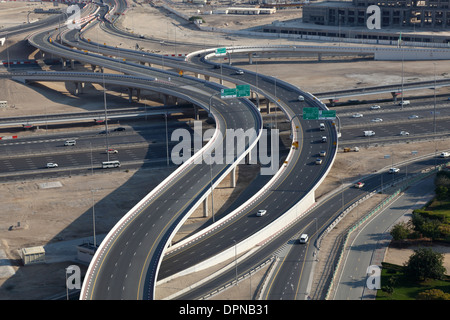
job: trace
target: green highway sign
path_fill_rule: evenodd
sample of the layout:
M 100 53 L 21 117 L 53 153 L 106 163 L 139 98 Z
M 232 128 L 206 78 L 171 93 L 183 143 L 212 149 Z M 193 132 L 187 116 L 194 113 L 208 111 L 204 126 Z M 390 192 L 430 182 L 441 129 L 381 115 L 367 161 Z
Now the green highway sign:
M 236 88 L 237 93 L 237 97 L 249 97 L 250 95 L 250 85 L 237 85 Z
M 307 107 L 303 108 L 303 120 L 335 120 L 336 118 L 336 111 L 334 110 L 319 110 L 319 108 L 315 107 Z
M 319 112 L 318 119 L 321 120 L 335 120 L 336 118 L 336 110 L 320 110 Z
M 221 89 L 221 98 L 236 98 L 237 96 L 237 89 L 235 88 L 228 88 L 226 89 Z
M 224 47 L 220 48 L 218 48 L 215 50 L 215 54 L 218 55 L 222 54 L 226 54 L 226 48 Z
M 303 120 L 318 120 L 319 113 L 319 109 L 318 108 L 310 107 L 304 107 L 303 110 Z

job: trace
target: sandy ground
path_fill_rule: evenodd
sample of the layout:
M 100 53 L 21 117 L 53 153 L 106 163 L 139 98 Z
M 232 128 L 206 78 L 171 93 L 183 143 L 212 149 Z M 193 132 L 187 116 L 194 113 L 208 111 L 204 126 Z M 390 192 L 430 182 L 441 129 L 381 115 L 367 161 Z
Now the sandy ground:
M 49 16 L 49 14 L 34 13 L 34 9 L 44 9 L 44 10 L 60 8 L 63 12 L 68 6 L 64 4 L 58 4 L 58 7 L 54 7 L 53 3 L 45 2 L 0 2 L 0 33 L 2 28 L 7 28 L 27 23 L 28 21 L 31 23 L 42 19 Z
M 168 174 L 165 169 L 122 172 L 113 175 L 104 173 L 91 176 L 74 176 L 56 179 L 63 185 L 59 188 L 43 189 L 41 183 L 56 181 L 50 179 L 4 183 L 0 185 L 0 200 L 2 204 L 2 220 L 0 224 L 0 249 L 4 251 L 9 261 L 2 261 L 11 264 L 15 274 L 0 279 L 0 299 L 38 299 L 64 292 L 64 270 L 71 262 L 21 267 L 18 254 L 20 248 L 92 236 L 92 203 L 94 199 L 97 220 L 96 227 L 97 234 L 106 233 L 121 216 Z M 402 65 L 398 62 L 384 62 L 351 60 L 339 62 L 335 60 L 318 62 L 310 59 L 304 59 L 299 62 L 260 62 L 242 67 L 275 76 L 301 87 L 307 91 L 314 92 L 400 82 Z M 82 95 L 75 97 L 70 94 L 70 87 L 63 84 L 43 83 L 39 85 L 27 86 L 1 79 L 1 87 L 8 89 L 0 91 L 0 100 L 12 101 L 15 105 L 0 111 L 2 117 L 31 114 L 40 114 L 100 109 L 103 105 L 99 87 L 88 86 Z M 248 43 L 249 39 L 200 33 L 178 20 L 167 20 L 173 15 L 163 14 L 153 8 L 145 8 L 146 11 L 131 9 L 121 23 L 124 28 L 133 28 L 135 32 L 149 35 L 154 33 L 163 39 L 200 42 L 207 46 L 239 44 Z M 332 171 L 317 192 L 317 198 L 347 182 L 357 180 L 365 174 L 386 166 L 380 159 L 392 150 L 393 146 L 381 146 L 377 148 L 363 149 L 358 153 L 339 153 Z M 248 299 L 261 282 L 267 270 L 267 266 L 241 284 L 215 297 L 219 299 Z M 229 189 L 229 181 L 225 180 L 215 192 L 215 204 L 217 208 L 239 193 L 254 176 L 254 172 L 238 170 L 239 189 Z M 433 62 L 405 62 L 405 81 L 430 80 L 434 77 Z M 434 152 L 434 147 L 427 142 L 404 145 L 395 145 L 397 162 L 411 157 L 410 150 L 418 150 L 420 155 Z M 176 48 L 159 43 L 154 45 L 145 42 L 141 45 L 147 50 L 164 53 L 172 53 L 198 49 L 198 47 L 188 46 Z M 93 40 L 98 39 L 124 47 L 134 48 L 135 42 L 122 39 L 116 40 L 100 31 L 92 30 L 90 36 Z M 387 260 L 401 265 L 408 254 L 406 250 L 402 250 L 402 255 L 389 250 Z M 188 221 L 186 225 L 204 222 L 201 206 Z M 253 19 L 235 18 L 235 25 L 250 27 L 255 24 Z M 449 73 L 440 66 L 445 62 L 437 62 L 437 78 L 449 78 Z M 116 106 L 123 106 L 124 100 L 116 93 Z M 9 227 L 20 222 L 21 227 L 9 232 Z M 286 18 L 292 19 L 296 14 L 286 12 Z M 189 227 L 185 227 L 177 237 L 182 237 Z M 437 93 L 448 93 L 450 89 L 439 89 Z M 448 145 L 448 141 L 442 141 L 438 148 Z M 254 42 L 268 43 L 266 39 L 258 39 Z M 179 281 L 176 290 L 186 285 Z M 284 40 L 276 40 L 276 44 L 289 42 Z M 372 202 L 367 202 L 367 210 L 371 207 Z M 97 189 L 92 200 L 92 189 Z M 4 49 L 0 54 L 3 59 L 5 54 Z

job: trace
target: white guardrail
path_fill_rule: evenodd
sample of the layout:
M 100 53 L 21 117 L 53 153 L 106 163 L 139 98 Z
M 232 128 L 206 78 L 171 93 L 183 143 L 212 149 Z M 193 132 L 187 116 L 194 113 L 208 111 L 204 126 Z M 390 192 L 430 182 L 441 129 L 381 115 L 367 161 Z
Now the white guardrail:
M 157 286 L 180 276 L 205 269 L 218 263 L 222 262 L 256 247 L 260 247 L 288 228 L 300 218 L 309 212 L 315 206 L 315 199 L 314 195 L 315 191 L 323 181 L 331 169 L 336 157 L 338 148 L 336 143 L 335 150 L 331 157 L 331 161 L 326 171 L 313 188 L 299 201 L 290 209 L 269 225 L 259 231 L 243 241 L 211 258 L 194 266 L 172 276 L 158 282 Z M 264 196 L 278 180 L 281 175 L 285 174 L 286 170 L 293 170 L 290 166 L 283 164 L 277 172 L 265 186 L 239 207 L 225 217 L 208 227 L 170 247 L 166 252 L 168 254 L 181 248 L 192 242 L 204 237 L 223 225 L 233 219 Z M 287 84 L 299 93 L 305 96 L 309 95 L 316 101 L 326 108 L 323 103 L 310 94 L 302 91 L 297 87 Z M 290 163 L 296 149 L 291 147 L 290 151 L 285 162 Z M 298 141 L 294 121 L 292 122 L 293 141 Z M 274 99 L 272 100 L 288 115 L 288 110 Z M 202 53 L 206 51 L 199 51 L 191 54 L 187 57 Z M 182 293 L 181 291 L 177 294 L 173 294 L 170 298 Z
M 205 146 L 197 152 L 187 161 L 171 174 L 137 204 L 123 217 L 119 221 L 106 236 L 97 250 L 88 268 L 83 284 L 80 295 L 80 299 L 88 299 L 87 295 L 92 284 L 93 276 L 93 271 L 98 267 L 102 257 L 106 252 L 109 247 L 127 224 L 135 218 L 147 204 L 160 194 L 163 189 L 174 179 L 180 175 L 192 164 L 200 157 L 202 157 L 204 152 L 211 147 L 217 138 L 220 131 L 219 121 L 216 121 L 216 129 L 213 136 Z M 257 143 L 262 133 L 262 130 L 260 130 L 258 135 L 248 149 L 243 152 L 236 160 L 233 165 L 228 168 L 216 181 L 213 187 L 217 186 L 226 176 L 251 150 Z M 184 217 L 174 229 L 166 243 L 166 248 L 175 234 L 189 216 L 202 202 L 209 194 L 211 191 L 207 191 L 197 202 L 189 212 L 184 215 Z M 209 106 L 205 106 L 200 103 L 196 104 L 209 111 Z M 262 129 L 262 117 L 260 116 L 261 129 Z M 161 262 L 160 260 L 156 270 L 159 269 Z M 216 116 L 213 114 L 214 118 L 217 120 Z

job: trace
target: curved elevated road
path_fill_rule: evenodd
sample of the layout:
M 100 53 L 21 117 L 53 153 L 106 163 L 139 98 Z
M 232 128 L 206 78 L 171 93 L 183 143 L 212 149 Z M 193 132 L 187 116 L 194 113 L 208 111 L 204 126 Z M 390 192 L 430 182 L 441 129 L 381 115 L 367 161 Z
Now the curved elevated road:
M 166 196 L 153 199 L 145 207 L 146 212 L 177 212 L 167 219 L 168 214 L 160 215 L 152 223 L 150 228 L 144 225 L 149 225 L 147 221 L 158 214 L 139 213 L 118 233 L 121 243 L 114 241 L 111 247 L 106 250 L 104 259 L 94 261 L 94 265 L 103 270 L 91 279 L 91 290 L 88 298 L 112 299 L 117 298 L 153 298 L 153 289 L 151 283 L 146 280 L 156 277 L 159 259 L 173 229 L 182 219 L 182 211 L 186 212 L 200 197 L 199 192 L 187 193 L 177 199 L 192 199 L 177 206 L 173 204 L 176 189 L 186 183 L 186 188 L 192 185 L 190 178 L 193 169 L 189 169 L 182 174 L 177 184 L 169 184 L 164 188 Z M 264 201 L 257 204 L 258 208 L 266 205 L 270 212 L 262 219 L 260 225 L 257 219 L 253 219 L 254 207 L 242 214 L 239 226 L 249 222 L 254 225 L 242 231 L 241 240 L 260 229 L 263 224 L 267 224 L 281 215 L 294 204 L 320 180 L 328 168 L 327 161 L 321 166 L 315 166 L 314 161 L 318 153 L 325 147 L 320 141 L 322 134 L 319 130 L 317 122 L 306 125 L 301 125 L 300 138 L 302 149 L 307 142 L 308 150 L 298 150 L 292 159 L 286 174 L 275 184 L 275 188 L 268 194 Z M 136 74 L 148 74 L 149 70 L 137 65 L 122 64 L 91 54 L 84 54 L 58 46 L 49 45 L 46 34 L 39 34 L 29 39 L 33 45 L 62 56 L 74 58 L 74 59 Z M 277 85 L 277 97 L 284 101 L 286 113 L 290 113 L 291 118 L 301 113 L 300 104 L 297 100 L 299 91 L 279 81 Z M 206 166 L 197 169 L 200 176 L 198 183 L 206 189 L 209 184 L 210 167 Z M 328 125 L 327 132 L 330 142 L 326 146 L 329 155 L 333 154 L 335 137 L 333 137 L 334 127 Z M 155 248 L 155 242 L 146 239 L 152 229 L 157 231 L 157 237 L 160 245 Z M 235 128 L 258 128 L 254 120 L 251 125 L 237 123 Z M 310 105 L 321 106 L 315 99 L 308 97 L 303 105 Z M 228 167 L 214 166 L 213 176 L 216 176 Z M 269 77 L 266 81 L 269 93 L 274 86 Z M 222 109 L 224 115 L 236 112 L 228 109 Z M 229 234 L 241 234 L 227 227 Z M 224 242 L 215 236 L 210 239 L 219 242 Z M 295 109 L 289 111 L 288 105 L 296 105 Z M 184 85 L 178 84 L 177 91 Z M 228 246 L 232 245 L 234 240 L 230 240 Z M 217 254 L 217 248 L 210 253 Z M 214 109 L 218 108 L 215 100 Z M 138 275 L 138 277 L 132 277 L 127 275 Z M 138 79 L 132 79 L 133 84 Z M 219 118 L 218 123 L 221 128 L 221 123 Z M 153 249 L 149 254 L 148 248 Z M 297 175 L 290 175 L 294 171 Z M 205 99 L 202 106 L 206 105 Z M 203 95 L 204 99 L 209 96 Z M 211 66 L 206 68 L 212 70 Z

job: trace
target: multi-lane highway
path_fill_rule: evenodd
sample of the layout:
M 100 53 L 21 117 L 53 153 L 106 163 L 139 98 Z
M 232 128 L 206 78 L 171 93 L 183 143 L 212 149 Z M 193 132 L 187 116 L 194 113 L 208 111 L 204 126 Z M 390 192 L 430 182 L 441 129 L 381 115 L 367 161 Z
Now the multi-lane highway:
M 176 180 L 164 185 L 164 193 L 144 204 L 144 209 L 136 213 L 126 225 L 120 224 L 117 236 L 103 248 L 102 252 L 92 265 L 92 270 L 88 277 L 89 293 L 81 298 L 116 299 L 154 298 L 153 286 L 157 276 L 163 279 L 237 244 L 273 221 L 291 208 L 317 184 L 328 170 L 337 147 L 334 127 L 328 122 L 325 133 L 319 130 L 318 121 L 298 122 L 298 118 L 294 122 L 298 127 L 300 147 L 292 153 L 288 168 L 259 200 L 237 214 L 233 221 L 206 237 L 168 255 L 160 266 L 160 259 L 174 229 L 205 191 L 210 183 L 210 176 L 218 177 L 230 168 L 229 164 L 221 166 L 202 166 L 186 168 Z M 123 79 L 131 85 L 144 88 L 143 82 L 150 82 L 154 89 L 186 98 L 194 93 L 196 98 L 193 102 L 202 105 L 205 109 L 211 97 L 217 92 L 205 82 L 190 79 L 186 77 L 173 77 L 170 82 L 160 80 L 176 74 L 162 73 L 154 69 L 133 64 L 119 62 L 89 53 L 82 53 L 48 42 L 48 34 L 42 33 L 29 38 L 32 44 L 42 49 L 66 57 L 139 76 Z M 225 66 L 217 70 L 210 64 L 205 64 L 202 53 L 188 62 L 172 62 L 177 68 L 210 75 L 236 83 L 247 83 L 252 85 L 252 89 L 275 101 L 279 100 L 289 120 L 301 114 L 304 106 L 323 106 L 311 97 L 305 94 L 305 102 L 298 101 L 299 90 L 288 85 L 282 81 L 245 71 L 239 76 L 234 68 Z M 218 99 L 214 99 L 212 110 L 221 131 L 227 128 L 262 128 L 262 123 L 250 105 L 238 101 L 230 111 L 230 105 L 222 102 Z M 315 235 L 319 228 L 336 215 L 336 210 L 312 212 L 296 224 L 296 229 Z M 285 294 L 278 285 L 282 286 L 286 281 L 278 279 L 267 296 L 271 299 L 285 298 L 290 299 L 299 298 L 298 293 L 304 291 L 300 285 L 300 279 L 293 279 L 297 289 Z M 119 50 L 78 42 L 72 38 L 76 34 L 64 33 L 64 42 L 107 55 L 119 53 Z M 161 58 L 125 53 L 134 59 L 144 62 L 161 63 Z M 308 248 L 308 244 L 296 247 L 290 252 L 300 263 L 299 267 L 303 270 L 301 251 Z M 72 77 L 72 81 L 84 81 L 75 72 L 54 80 L 60 81 Z M 317 165 L 316 160 L 322 150 L 327 152 L 322 165 Z M 268 210 L 264 217 L 256 217 L 255 212 L 260 209 Z M 257 260 L 269 253 L 260 251 Z M 322 143 L 322 135 L 327 135 L 328 142 Z M 273 249 L 273 242 L 262 250 Z M 33 81 L 33 75 L 29 74 L 25 78 Z M 288 271 L 281 271 L 279 275 L 288 275 Z M 109 84 L 112 79 L 109 75 L 105 75 Z M 34 80 L 44 79 L 39 74 Z M 363 190 L 352 190 L 360 195 Z M 144 79 L 150 74 L 153 79 Z M 193 190 L 193 184 L 198 188 Z
M 300 152 L 296 152 L 297 156 L 293 157 L 293 164 L 292 168 L 298 165 L 301 170 L 295 170 L 301 173 L 305 170 L 310 172 L 307 176 L 306 184 L 295 184 L 294 181 L 299 179 L 299 174 L 291 177 L 282 179 L 280 181 L 287 184 L 287 190 L 285 185 L 276 186 L 283 189 L 280 195 L 276 194 L 270 195 L 277 197 L 275 202 L 279 202 L 281 205 L 275 206 L 273 210 L 270 203 L 274 203 L 273 198 L 271 202 L 268 198 L 267 205 L 270 212 L 262 222 L 268 223 L 281 214 L 295 203 L 319 181 L 323 176 L 322 172 L 328 168 L 326 161 L 323 166 L 315 166 L 315 159 L 317 155 L 324 147 L 321 142 L 321 138 L 323 134 L 319 132 L 317 123 L 312 127 L 308 128 L 308 134 L 304 138 L 304 133 L 300 133 L 302 139 L 307 138 L 310 144 L 306 153 L 302 152 L 299 158 Z M 277 97 L 278 98 L 287 102 L 287 104 L 292 104 L 293 100 L 298 102 L 298 91 L 296 92 L 290 88 L 282 85 L 281 81 L 276 86 L 268 80 L 269 90 L 273 88 L 274 92 L 278 90 Z M 333 126 L 328 126 L 326 135 L 330 138 L 327 148 L 329 157 L 333 155 L 333 148 L 337 147 L 333 143 Z M 113 68 L 132 73 L 144 73 L 142 68 L 137 69 L 134 65 L 129 67 L 128 64 L 117 67 L 114 64 Z M 32 38 L 32 43 L 38 46 L 43 47 L 49 50 L 46 46 L 45 38 L 41 38 L 41 36 L 36 36 Z M 105 61 L 98 57 L 92 57 L 88 55 L 90 61 L 95 62 L 99 65 L 104 65 Z M 234 70 L 228 70 L 221 76 L 230 77 L 234 74 Z M 254 233 L 251 228 L 247 233 L 243 233 L 241 239 L 244 239 L 246 234 Z M 296 114 L 300 114 L 301 110 L 291 112 L 291 118 Z M 101 285 L 104 290 L 108 291 L 108 285 Z M 315 104 L 310 97 L 306 103 Z M 218 251 L 217 248 L 210 253 L 215 255 Z M 304 163 L 311 167 L 305 169 Z M 86 59 L 85 55 L 77 58 Z M 65 52 L 62 53 L 61 50 L 59 54 L 69 54 Z M 152 265 L 157 265 L 157 262 L 152 262 Z M 247 211 L 253 213 L 254 209 Z M 256 79 L 255 74 L 251 78 Z M 239 126 L 245 129 L 245 125 Z M 58 47 L 58 51 L 63 49 Z M 108 64 L 113 65 L 113 64 L 108 61 Z M 108 294 L 114 290 L 109 290 Z M 231 233 L 238 234 L 235 231 Z M 230 242 L 228 246 L 233 245 Z M 119 283 L 116 279 L 115 283 Z M 36 41 L 40 41 L 38 44 Z M 251 127 L 255 127 L 253 124 Z

